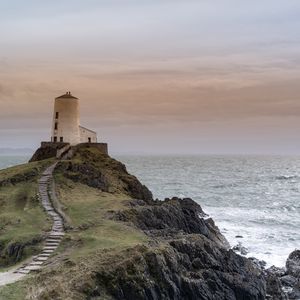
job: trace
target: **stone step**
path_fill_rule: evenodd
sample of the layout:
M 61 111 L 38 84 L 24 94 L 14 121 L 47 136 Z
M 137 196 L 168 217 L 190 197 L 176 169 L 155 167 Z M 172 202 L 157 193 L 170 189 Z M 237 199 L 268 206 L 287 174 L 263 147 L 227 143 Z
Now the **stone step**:
M 20 269 L 21 270 L 17 270 L 16 273 L 25 274 L 29 274 L 30 272 L 30 270 Z
M 40 256 L 38 257 L 46 257 L 48 258 L 52 255 L 49 253 L 42 253 L 38 255 Z
M 60 236 L 62 237 L 66 234 L 63 232 L 60 233 L 56 232 L 50 232 L 49 236 Z
M 30 271 L 28 272 L 32 271 L 35 271 L 40 269 L 43 267 L 36 265 L 38 266 L 28 266 L 23 269 L 25 271 Z
M 61 241 L 62 240 L 62 236 L 57 236 L 53 235 L 55 236 L 48 235 L 47 239 L 46 237 L 46 242 L 47 240 L 51 240 L 54 241 L 52 240 Z
M 51 242 L 49 243 L 54 242 L 60 243 L 62 239 L 60 238 L 58 239 L 46 239 L 45 243 L 46 241 L 46 243 Z
M 53 245 L 60 244 L 61 240 L 51 240 L 53 241 L 49 240 L 46 240 L 45 245 L 51 245 L 55 244 Z
M 44 247 L 56 246 L 56 249 L 58 247 L 60 243 L 46 243 Z
M 49 234 L 45 241 L 45 243 L 41 253 L 38 255 L 33 257 L 33 261 L 19 269 L 20 272 L 24 272 L 24 274 L 28 274 L 31 271 L 37 270 L 41 268 L 43 264 L 55 251 L 60 244 L 64 235 L 63 219 L 55 210 L 51 201 L 52 190 L 50 190 L 50 185 L 53 181 L 53 171 L 56 165 L 56 164 L 44 170 L 41 178 L 38 180 L 39 188 L 39 198 L 44 209 L 48 215 L 52 218 L 53 222 L 51 231 L 47 234 Z
M 43 248 L 42 253 L 45 253 L 52 254 L 57 248 L 53 249 L 44 249 Z
M 40 261 L 34 261 L 29 264 L 27 265 L 30 266 L 42 266 L 44 262 Z
M 39 257 L 35 258 L 35 261 L 41 261 L 46 262 L 44 261 L 48 260 L 49 257 L 43 257 L 37 256 Z
M 50 246 L 59 246 L 60 242 L 46 242 L 45 245 L 45 247 Z
M 49 251 L 47 250 L 51 251 L 55 251 L 58 247 L 59 246 L 47 246 L 49 247 L 44 247 L 42 251 Z

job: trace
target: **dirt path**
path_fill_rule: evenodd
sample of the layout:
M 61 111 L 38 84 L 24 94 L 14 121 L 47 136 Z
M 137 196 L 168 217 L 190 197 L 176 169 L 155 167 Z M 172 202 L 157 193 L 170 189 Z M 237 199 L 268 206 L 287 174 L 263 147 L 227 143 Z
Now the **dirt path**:
M 49 258 L 55 251 L 59 245 L 64 235 L 63 220 L 59 213 L 56 212 L 53 206 L 51 199 L 51 190 L 52 190 L 50 186 L 53 179 L 53 172 L 57 164 L 57 161 L 56 163 L 47 168 L 43 173 L 38 183 L 39 193 L 39 197 L 44 208 L 47 214 L 52 218 L 53 222 L 52 229 L 47 238 L 44 245 L 42 252 L 36 256 L 34 256 L 26 263 L 20 267 L 0 274 L 0 286 L 15 282 L 19 280 L 31 272 L 41 269 L 45 263 Z

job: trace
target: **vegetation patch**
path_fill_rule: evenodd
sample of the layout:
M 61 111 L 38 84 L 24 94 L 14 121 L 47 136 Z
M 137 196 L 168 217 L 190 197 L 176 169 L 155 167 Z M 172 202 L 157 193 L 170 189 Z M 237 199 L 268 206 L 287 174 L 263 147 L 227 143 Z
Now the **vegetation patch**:
M 42 241 L 44 232 L 50 230 L 51 226 L 51 222 L 46 216 L 40 204 L 38 196 L 38 185 L 37 180 L 40 174 L 49 162 L 41 162 L 22 165 L 0 171 L 0 181 L 8 183 L 0 187 L 0 268 L 6 267 L 15 264 L 36 253 L 40 250 L 40 242 Z
M 128 195 L 120 194 L 111 194 L 82 184 L 76 183 L 59 175 L 56 178 L 56 186 L 60 201 L 63 205 L 64 211 L 68 216 L 72 230 L 68 231 L 67 240 L 69 239 L 70 245 L 75 245 L 72 250 L 71 258 L 78 258 L 101 250 L 114 248 L 120 250 L 125 248 L 131 246 L 147 242 L 147 237 L 140 231 L 121 222 L 113 221 L 106 218 L 114 211 L 120 211 L 128 208 L 127 203 L 131 200 Z
M 24 300 L 27 292 L 27 281 L 21 281 L 1 287 L 0 288 L 0 300 Z

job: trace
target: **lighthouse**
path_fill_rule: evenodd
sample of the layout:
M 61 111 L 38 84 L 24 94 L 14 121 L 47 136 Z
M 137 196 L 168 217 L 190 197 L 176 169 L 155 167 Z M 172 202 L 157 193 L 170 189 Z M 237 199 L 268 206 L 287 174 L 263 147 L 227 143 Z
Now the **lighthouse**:
M 65 94 L 55 98 L 54 107 L 52 127 L 51 142 L 56 143 L 67 143 L 73 146 L 82 143 L 97 143 L 97 133 L 80 125 L 79 99 L 71 94 L 71 92 L 66 92 Z

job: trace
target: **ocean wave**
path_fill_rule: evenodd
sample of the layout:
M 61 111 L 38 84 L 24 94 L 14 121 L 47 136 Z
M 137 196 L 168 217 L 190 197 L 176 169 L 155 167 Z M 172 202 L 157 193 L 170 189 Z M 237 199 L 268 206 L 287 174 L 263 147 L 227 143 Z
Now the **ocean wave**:
M 288 175 L 290 176 L 286 175 L 282 175 L 274 177 L 277 179 L 275 180 L 287 180 L 296 179 L 300 177 L 297 175 Z
M 220 189 L 231 188 L 240 186 L 238 184 L 238 183 L 232 183 L 228 184 L 221 184 L 213 185 L 212 188 L 216 189 Z

